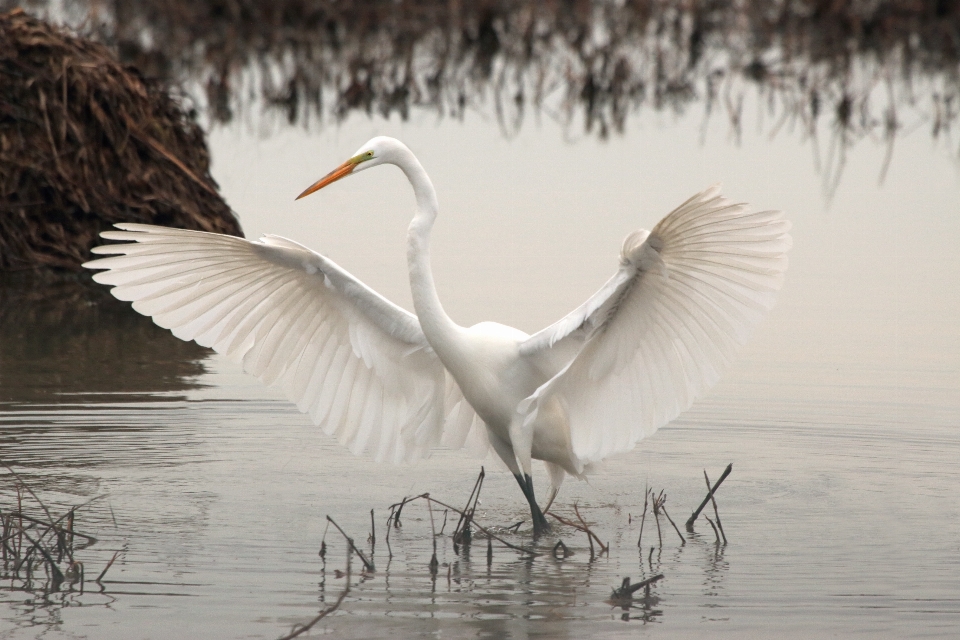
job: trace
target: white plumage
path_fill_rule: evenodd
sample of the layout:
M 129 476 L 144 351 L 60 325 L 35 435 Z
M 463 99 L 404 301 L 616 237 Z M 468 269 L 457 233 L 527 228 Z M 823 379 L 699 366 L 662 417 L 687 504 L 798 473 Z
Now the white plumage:
M 531 337 L 520 346 L 521 354 L 535 359 L 545 352 L 561 350 L 565 368 L 520 404 L 526 420 L 535 420 L 538 407 L 556 398 L 566 407 L 573 450 L 580 464 L 596 463 L 609 455 L 631 449 L 636 443 L 676 417 L 717 381 L 721 372 L 773 304 L 787 265 L 786 250 L 790 247 L 789 224 L 779 211 L 750 212 L 746 205 L 734 204 L 720 196 L 716 185 L 690 199 L 662 220 L 651 232 L 632 232 L 624 241 L 619 272 L 587 302 L 565 318 Z
M 580 477 L 607 456 L 628 450 L 689 407 L 717 378 L 774 302 L 787 265 L 789 223 L 776 211 L 753 212 L 720 196 L 718 186 L 697 194 L 647 231 L 635 231 L 624 240 L 619 270 L 595 295 L 561 320 L 532 336 L 493 322 L 462 328 L 447 317 L 435 293 L 429 260 L 429 235 L 439 209 L 431 182 L 413 154 L 397 140 L 380 137 L 367 142 L 356 155 L 305 191 L 302 197 L 348 175 L 385 162 L 402 168 L 414 188 L 418 207 L 408 235 L 408 258 L 416 316 L 386 300 L 330 260 L 290 240 L 268 235 L 255 242 L 229 236 L 128 223 L 102 237 L 123 242 L 96 247 L 93 253 L 110 255 L 84 265 L 102 271 L 93 278 L 114 287 L 111 293 L 181 338 L 214 348 L 266 383 L 278 385 L 315 423 L 355 453 L 398 462 L 418 459 L 441 443 L 485 452 L 491 445 L 515 475 L 530 505 L 536 534 L 548 526 L 534 497 L 530 468 L 531 458 L 545 460 L 553 486 L 552 501 L 565 474 Z
M 100 283 L 113 285 L 112 294 L 120 300 L 133 301 L 133 308 L 184 340 L 193 340 L 226 356 L 266 384 L 278 384 L 298 408 L 355 454 L 370 453 L 378 460 L 411 461 L 424 456 L 439 442 L 447 412 L 459 424 L 474 419 L 452 377 L 447 390 L 448 375 L 425 339 L 415 316 L 378 295 L 331 261 L 290 240 L 269 235 L 256 242 L 230 236 L 137 224 L 121 224 L 118 231 L 103 232 L 103 238 L 129 242 L 95 247 L 94 253 L 119 255 L 90 262 L 87 267 L 108 270 L 93 276 Z

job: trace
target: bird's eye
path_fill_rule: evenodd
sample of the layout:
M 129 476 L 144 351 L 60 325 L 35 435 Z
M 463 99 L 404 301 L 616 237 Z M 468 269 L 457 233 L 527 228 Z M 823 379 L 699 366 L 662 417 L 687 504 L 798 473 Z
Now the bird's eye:
M 367 152 L 365 154 L 367 158 L 372 158 L 374 157 L 374 153 L 372 150 Z

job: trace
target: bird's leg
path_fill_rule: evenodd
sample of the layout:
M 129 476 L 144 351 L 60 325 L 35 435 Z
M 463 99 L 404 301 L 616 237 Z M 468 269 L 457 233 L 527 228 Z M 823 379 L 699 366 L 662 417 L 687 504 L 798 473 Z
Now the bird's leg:
M 549 532 L 551 528 L 537 502 L 534 493 L 532 477 L 528 474 L 523 474 L 515 473 L 514 475 L 530 506 L 532 519 L 534 530 L 534 536 L 536 537 Z
M 544 512 L 548 512 L 553 503 L 559 492 L 559 487 L 552 487 L 551 489 L 550 496 L 548 500 L 546 505 L 543 510 Z

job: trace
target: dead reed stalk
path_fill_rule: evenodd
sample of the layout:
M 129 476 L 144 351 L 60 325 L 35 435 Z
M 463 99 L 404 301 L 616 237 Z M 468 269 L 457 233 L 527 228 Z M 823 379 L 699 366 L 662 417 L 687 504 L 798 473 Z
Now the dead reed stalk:
M 107 572 L 112 566 L 116 560 L 119 555 L 120 551 L 115 551 L 112 557 L 105 567 L 94 581 L 100 584 Z
M 725 545 L 727 542 L 719 515 L 716 501 L 712 491 L 710 494 L 710 499 L 715 513 L 716 525 L 719 530 Z M 708 492 L 710 489 L 710 482 L 706 471 L 704 468 L 704 476 Z
M 295 625 L 291 632 L 279 638 L 278 640 L 291 640 L 307 632 L 322 619 L 335 611 L 340 607 L 350 590 L 350 561 L 348 552 L 345 575 L 345 587 L 336 601 L 336 602 L 322 610 L 319 614 L 307 623 Z
M 679 530 L 677 526 L 670 516 L 663 502 L 661 502 L 660 509 L 664 514 L 680 538 L 682 545 L 685 545 L 685 539 Z M 664 499 L 665 502 L 665 496 Z
M 716 538 L 716 544 L 720 544 L 721 538 L 720 540 L 720 535 L 716 526 L 713 522 L 709 517 L 706 515 L 704 516 L 712 528 L 715 534 Z
M 662 548 L 662 535 L 659 518 L 660 508 L 659 498 L 662 497 L 663 491 L 662 489 L 660 496 L 654 496 L 652 502 L 652 509 L 657 527 L 658 537 L 658 546 Z
M 431 538 L 433 549 L 433 551 L 429 566 L 431 575 L 435 577 L 437 575 L 439 564 L 437 556 L 437 537 L 434 520 L 432 504 L 429 498 L 429 494 L 425 494 L 427 498 L 426 501 L 429 513 L 431 526 Z
M 732 471 L 732 462 L 725 469 L 718 481 L 712 487 L 708 488 L 708 494 L 686 522 L 685 527 L 688 532 L 692 532 L 694 523 L 707 503 L 711 500 L 721 484 Z
M 594 539 L 600 548 L 600 556 L 609 551 L 608 545 L 604 545 L 599 538 L 589 527 L 579 511 L 577 504 L 574 504 L 574 510 L 580 523 L 574 522 L 564 518 L 551 511 L 547 514 L 554 518 L 562 524 L 574 528 L 587 534 L 590 547 L 591 559 L 596 556 L 594 545 Z
M 356 546 L 353 539 L 345 533 L 343 529 L 328 515 L 326 517 L 329 523 L 333 524 L 336 529 L 341 533 L 347 542 L 350 549 L 358 555 L 363 563 L 366 570 L 374 573 L 375 569 L 373 562 L 368 560 L 361 550 Z
M 645 521 L 645 517 L 647 512 L 648 506 L 648 501 L 650 494 L 651 490 L 647 487 L 645 487 L 645 495 L 644 506 L 642 515 L 641 520 L 640 530 L 637 543 L 638 548 L 642 548 L 642 535 Z
M 485 476 L 485 468 L 482 466 L 480 472 L 452 536 L 455 549 L 458 544 L 469 544 L 471 535 L 470 524 L 472 522 L 479 499 L 480 493 Z
M 84 564 L 75 558 L 75 551 L 89 546 L 97 542 L 94 537 L 76 530 L 76 511 L 103 496 L 98 496 L 82 504 L 71 507 L 62 516 L 55 518 L 48 507 L 39 496 L 9 464 L 0 460 L 0 465 L 15 479 L 16 503 L 15 510 L 7 510 L 0 506 L 0 554 L 4 569 L 11 568 L 13 580 L 20 579 L 25 583 L 20 587 L 28 591 L 34 591 L 35 565 L 43 566 L 47 578 L 42 589 L 46 591 L 57 591 L 66 579 L 72 585 L 80 581 L 80 590 L 83 590 Z M 36 517 L 26 514 L 25 496 L 30 496 L 41 512 Z M 25 578 L 20 578 L 20 572 L 24 568 L 26 572 Z M 83 544 L 77 545 L 77 538 L 83 539 Z
M 398 510 L 404 505 L 418 499 L 424 499 L 437 504 L 458 514 L 465 516 L 464 512 L 450 505 L 431 497 L 428 492 L 409 498 L 404 498 L 403 502 L 390 505 L 391 515 L 394 510 Z M 474 521 L 473 525 L 485 535 L 489 538 L 491 538 L 510 548 L 532 556 L 537 556 L 541 554 L 535 550 L 512 544 Z

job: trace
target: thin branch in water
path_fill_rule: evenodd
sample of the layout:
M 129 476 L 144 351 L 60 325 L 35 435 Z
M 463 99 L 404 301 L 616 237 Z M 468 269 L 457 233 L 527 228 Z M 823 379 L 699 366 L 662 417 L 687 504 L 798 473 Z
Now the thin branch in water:
M 52 590 L 55 591 L 59 589 L 59 585 L 63 582 L 64 578 L 63 574 L 47 550 L 41 544 L 39 539 L 35 541 L 26 532 L 22 527 L 21 533 L 31 544 L 31 550 L 36 549 L 44 558 L 49 566 L 52 579 Z M 29 580 L 30 565 L 28 563 L 28 582 Z
M 403 508 L 410 499 L 405 496 L 401 502 L 390 506 L 390 513 L 388 517 L 388 527 L 391 520 L 393 521 L 393 528 L 400 528 L 402 525 L 400 519 L 401 512 Z
M 326 517 L 329 522 L 334 525 L 347 541 L 349 546 L 361 559 L 367 571 L 373 572 L 375 569 L 373 563 L 366 558 L 362 551 L 359 550 L 354 543 L 353 539 L 347 535 L 339 525 L 328 515 Z
M 445 527 L 447 523 L 447 518 L 449 510 L 445 508 L 443 514 L 444 518 L 440 532 L 435 535 L 442 536 L 445 529 Z
M 720 536 L 716 526 L 715 526 L 713 522 L 709 517 L 710 516 L 704 515 L 705 519 L 706 519 L 713 529 L 716 537 L 716 544 L 720 545 Z
M 480 493 L 485 476 L 485 468 L 481 466 L 481 470 L 469 497 L 465 507 L 454 531 L 453 538 L 455 545 L 469 543 L 471 534 L 470 527 L 479 499 Z
M 663 503 L 661 503 L 660 508 L 666 517 L 677 533 L 681 540 L 681 544 L 685 545 L 685 539 L 679 530 L 677 526 L 669 515 Z
M 432 507 L 432 504 L 429 498 L 429 494 L 425 494 L 430 518 L 432 536 L 433 552 L 429 566 L 431 575 L 436 577 L 439 565 L 437 557 L 437 538 Z
M 654 496 L 652 502 L 652 509 L 655 519 L 657 527 L 658 537 L 658 546 L 662 548 L 662 535 L 660 523 L 659 519 L 660 507 L 660 500 L 663 494 L 663 490 L 661 490 L 660 496 Z
M 710 497 L 715 514 L 716 524 L 720 531 L 724 544 L 726 544 L 727 540 L 724 533 L 718 511 L 718 509 L 714 495 L 711 492 Z M 710 483 L 709 478 L 705 469 L 704 470 L 704 476 L 705 480 L 708 490 L 710 489 Z
M 650 489 L 647 487 L 645 487 L 645 498 L 643 511 L 641 519 L 640 530 L 637 543 L 638 548 L 642 548 L 641 541 L 642 543 L 642 535 L 645 521 L 645 517 L 647 512 L 648 506 L 648 501 L 650 493 Z
M 56 526 L 53 518 L 50 512 L 46 506 L 27 484 L 23 480 L 11 466 L 0 459 L 0 464 L 12 474 L 24 489 L 30 493 L 47 516 L 51 528 Z M 22 508 L 21 499 L 18 491 L 18 510 L 22 512 Z
M 346 577 L 346 584 L 344 589 L 341 593 L 336 602 L 323 610 L 314 618 L 310 621 L 302 625 L 296 625 L 292 631 L 288 634 L 280 637 L 278 640 L 290 640 L 297 637 L 311 629 L 316 624 L 325 617 L 339 608 L 350 590 L 350 569 L 349 552 L 348 555 L 345 575 Z
M 56 520 L 53 527 L 49 526 L 46 521 L 31 517 L 20 512 L 12 512 L 12 516 L 17 516 L 21 523 L 24 521 L 42 526 L 47 527 L 47 532 L 60 530 L 59 523 L 67 517 L 66 515 L 61 517 Z M 88 546 L 93 543 L 97 542 L 97 538 L 74 530 L 71 535 L 84 538 L 87 542 L 85 546 Z M 73 508 L 80 508 L 93 500 Z
M 601 554 L 608 552 L 608 547 L 604 545 L 600 539 L 591 531 L 580 513 L 577 505 L 575 503 L 574 509 L 580 523 L 573 522 L 557 515 L 551 511 L 547 514 L 554 518 L 562 524 L 572 527 L 587 534 L 591 552 L 591 560 L 595 555 L 593 543 L 595 539 L 601 550 Z
M 98 576 L 94 582 L 100 583 L 119 555 L 120 551 L 116 551 L 101 573 Z
M 321 544 L 318 555 L 322 560 L 325 566 L 325 559 L 327 547 L 325 542 L 325 538 L 328 532 L 330 523 L 329 519 L 325 527 L 324 533 L 322 537 Z
M 709 489 L 708 494 L 697 509 L 693 513 L 686 522 L 685 527 L 688 532 L 692 532 L 694 523 L 699 516 L 701 512 L 726 478 L 732 471 L 732 462 L 726 468 L 721 476 L 715 484 Z
M 72 547 L 74 543 L 74 534 L 75 512 L 75 508 L 71 508 L 68 514 L 66 532 L 67 535 L 69 535 L 69 547 Z
M 592 540 L 595 539 L 600 548 L 600 553 L 602 554 L 608 551 L 608 550 L 599 539 L 589 528 L 585 520 L 579 512 L 578 504 L 574 503 L 574 510 L 576 515 L 582 526 L 582 530 L 587 533 L 591 551 L 591 559 L 593 558 L 594 552 Z

